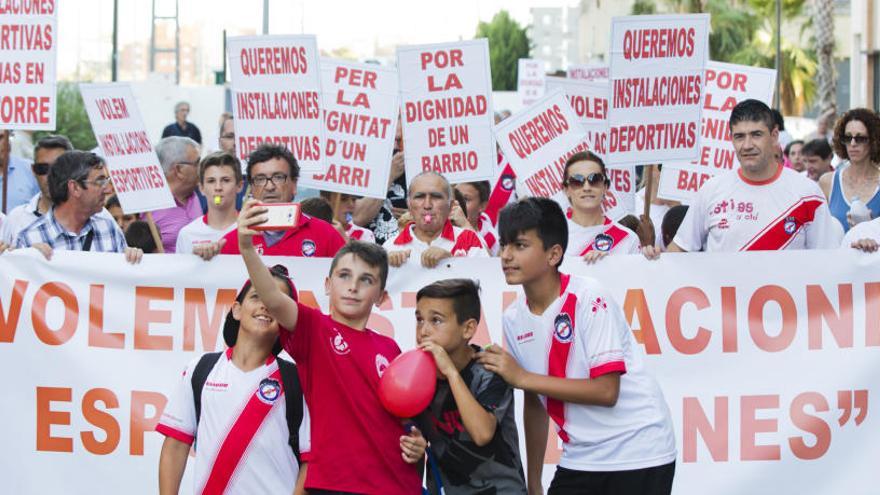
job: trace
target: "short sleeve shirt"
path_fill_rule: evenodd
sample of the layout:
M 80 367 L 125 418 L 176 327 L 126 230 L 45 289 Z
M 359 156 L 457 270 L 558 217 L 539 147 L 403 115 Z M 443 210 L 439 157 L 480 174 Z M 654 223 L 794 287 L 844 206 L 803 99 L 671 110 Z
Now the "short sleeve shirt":
M 333 226 L 322 220 L 303 215 L 298 226 L 283 232 L 282 237 L 276 242 L 269 244 L 264 235 L 257 235 L 253 236 L 253 242 L 258 253 L 268 256 L 327 257 L 333 257 L 346 242 Z M 225 235 L 226 242 L 221 250 L 221 254 L 241 254 L 238 247 L 237 230 L 233 230 Z

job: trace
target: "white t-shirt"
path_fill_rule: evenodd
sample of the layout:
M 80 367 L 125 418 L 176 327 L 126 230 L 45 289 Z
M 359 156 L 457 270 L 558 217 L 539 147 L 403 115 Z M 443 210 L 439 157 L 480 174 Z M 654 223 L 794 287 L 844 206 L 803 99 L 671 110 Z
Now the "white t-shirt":
M 375 242 L 375 236 L 372 230 L 355 225 L 353 222 L 350 222 L 348 227 L 346 230 L 346 235 L 351 239 L 357 240 L 365 242 Z
M 880 217 L 877 218 L 869 221 L 859 223 L 851 228 L 845 235 L 841 243 L 841 247 L 846 248 L 851 247 L 852 243 L 862 239 L 871 239 L 880 243 Z
M 568 223 L 568 247 L 566 251 L 566 256 L 583 256 L 592 251 L 606 252 L 611 255 L 624 254 L 640 254 L 640 242 L 637 235 L 631 230 L 605 216 L 603 224 L 585 227 L 578 224 L 569 218 Z
M 189 254 L 193 252 L 194 246 L 212 242 L 217 242 L 228 233 L 237 228 L 236 221 L 224 229 L 215 229 L 208 225 L 207 220 L 207 214 L 194 220 L 185 226 L 179 231 L 176 243 L 176 253 L 181 254 Z
M 299 469 L 297 461 L 288 443 L 289 432 L 278 364 L 274 357 L 270 357 L 265 365 L 248 372 L 241 371 L 231 360 L 232 352 L 231 348 L 224 352 L 208 375 L 201 395 L 201 416 L 197 426 L 191 380 L 198 358 L 188 365 L 168 403 L 156 428 L 157 432 L 191 445 L 197 439 L 194 471 L 195 493 L 214 493 L 237 494 L 271 493 L 286 494 L 293 493 Z M 303 422 L 299 431 L 300 451 L 308 451 L 310 441 L 308 411 L 303 400 Z M 246 449 L 231 449 L 221 452 L 220 447 L 227 441 L 232 442 L 238 440 L 247 445 Z M 212 489 L 206 490 L 209 482 Z
M 651 204 L 651 206 L 649 214 L 654 227 L 655 235 L 655 247 L 662 248 L 666 247 L 663 242 L 662 223 L 666 213 L 670 210 L 670 206 L 665 204 Z M 640 218 L 644 211 L 645 193 L 645 189 L 643 188 L 635 193 L 635 215 Z
M 409 259 L 419 259 L 422 253 L 431 247 L 438 247 L 451 253 L 455 257 L 488 257 L 489 255 L 483 242 L 475 231 L 454 226 L 448 219 L 440 235 L 428 245 L 416 237 L 413 231 L 415 223 L 411 223 L 400 231 L 391 243 L 386 243 L 385 247 L 388 252 L 411 250 Z
M 744 178 L 740 171 L 718 175 L 707 181 L 695 196 L 674 239 L 674 243 L 686 251 L 739 251 L 838 248 L 843 232 L 839 224 L 831 215 L 824 196 L 817 184 L 792 170 L 779 166 L 777 173 L 767 181 L 755 182 Z
M 562 275 L 561 295 L 540 316 L 531 313 L 522 295 L 504 313 L 503 328 L 512 356 L 529 372 L 572 379 L 593 379 L 611 372 L 621 372 L 619 396 L 615 406 L 607 407 L 566 403 L 540 396 L 563 441 L 563 452 L 559 465 L 568 469 L 584 471 L 615 471 L 639 469 L 672 463 L 677 455 L 670 413 L 658 384 L 645 370 L 642 355 L 620 308 L 605 289 L 595 279 Z

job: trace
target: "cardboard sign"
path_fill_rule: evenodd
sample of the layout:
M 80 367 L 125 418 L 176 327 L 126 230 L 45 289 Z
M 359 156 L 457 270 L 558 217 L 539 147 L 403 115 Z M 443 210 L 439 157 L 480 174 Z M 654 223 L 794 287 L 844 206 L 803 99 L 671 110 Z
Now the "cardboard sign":
M 40 2 L 0 2 L 0 129 L 43 130 L 54 130 L 56 126 L 56 47 L 58 39 L 57 30 L 57 1 L 44 1 Z
M 130 85 L 126 83 L 80 84 L 80 90 L 86 110 L 103 157 L 106 162 L 117 195 L 124 212 L 128 214 L 139 213 L 174 207 L 175 203 L 167 184 L 164 172 L 150 141 Z
M 547 92 L 562 90 L 566 95 L 575 114 L 580 118 L 580 122 L 587 134 L 587 144 L 590 150 L 604 158 L 607 151 L 607 137 L 608 123 L 607 119 L 608 105 L 608 100 L 610 88 L 607 82 L 597 82 L 581 81 L 555 77 L 546 77 Z
M 406 173 L 409 180 L 424 171 L 434 171 L 442 174 L 452 183 L 492 179 L 495 170 L 496 156 L 492 128 L 494 121 L 490 67 L 487 39 L 462 42 L 402 47 L 397 50 L 400 87 Z
M 605 65 L 595 64 L 577 64 L 575 65 L 571 65 L 567 71 L 567 78 L 572 80 L 587 81 L 609 81 L 609 67 Z
M 704 72 L 708 56 L 709 14 L 615 17 L 612 22 L 612 35 L 610 61 L 612 96 L 609 106 L 609 123 L 608 162 L 612 164 L 642 164 L 695 159 L 699 152 L 699 138 L 704 82 Z
M 529 106 L 544 95 L 545 91 L 545 78 L 544 63 L 542 60 L 530 59 L 519 59 L 518 63 L 517 84 L 517 89 L 520 100 L 522 106 Z
M 664 164 L 661 171 L 657 194 L 659 198 L 681 202 L 683 204 L 690 204 L 694 196 L 706 181 L 721 172 L 708 168 L 704 170 L 694 170 L 687 166 L 680 164 L 671 164 Z
M 398 122 L 398 78 L 395 70 L 373 64 L 363 64 L 325 59 L 321 63 L 326 132 L 326 143 L 324 157 L 326 168 L 322 174 L 304 174 L 299 182 L 302 186 L 365 197 L 385 198 L 396 129 Z
M 295 157 L 303 173 L 324 172 L 323 156 L 325 127 L 322 110 L 321 76 L 316 38 L 311 35 L 286 36 L 249 36 L 228 38 L 227 45 L 231 76 L 231 92 L 236 140 L 236 152 L 240 160 L 247 160 L 248 155 L 264 142 L 286 146 Z

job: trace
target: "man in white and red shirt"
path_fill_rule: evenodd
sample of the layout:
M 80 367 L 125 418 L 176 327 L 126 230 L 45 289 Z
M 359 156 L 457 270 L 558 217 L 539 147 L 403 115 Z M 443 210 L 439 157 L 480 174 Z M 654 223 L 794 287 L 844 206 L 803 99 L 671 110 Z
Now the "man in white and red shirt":
M 243 180 L 240 165 L 237 158 L 231 154 L 223 152 L 215 152 L 204 158 L 199 165 L 200 190 L 207 199 L 207 213 L 184 227 L 179 232 L 176 243 L 176 252 L 180 254 L 193 253 L 200 254 L 201 247 L 214 243 L 236 228 L 237 213 L 236 206 L 236 197 L 243 187 Z
M 466 257 L 477 256 L 488 257 L 488 252 L 483 242 L 475 231 L 454 226 L 449 219 L 452 206 L 452 188 L 446 178 L 435 172 L 424 172 L 414 177 L 408 188 L 408 205 L 413 221 L 402 229 L 390 243 L 385 245 L 389 258 L 389 265 L 398 267 L 411 258 L 420 260 L 423 267 L 434 268 L 441 260 L 451 257 Z
M 737 171 L 719 175 L 706 182 L 696 195 L 668 251 L 740 251 L 838 248 L 843 232 L 830 214 L 824 195 L 816 183 L 777 163 L 774 158 L 779 131 L 775 124 L 770 109 L 762 102 L 752 99 L 741 101 L 733 110 L 730 117 L 730 127 L 734 149 L 742 167 Z

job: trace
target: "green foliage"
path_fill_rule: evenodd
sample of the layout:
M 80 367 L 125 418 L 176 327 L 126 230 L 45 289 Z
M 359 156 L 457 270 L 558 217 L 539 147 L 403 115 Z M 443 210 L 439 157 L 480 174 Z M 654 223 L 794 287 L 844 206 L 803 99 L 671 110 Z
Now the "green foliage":
M 517 89 L 517 82 L 518 60 L 529 56 L 529 42 L 525 29 L 512 19 L 507 11 L 501 9 L 489 23 L 479 22 L 475 38 L 487 38 L 489 43 L 489 51 L 493 91 L 513 91 Z
M 635 1 L 631 9 L 631 15 L 651 15 L 656 14 L 657 10 L 656 4 L 654 0 L 635 0 Z
M 59 81 L 57 85 L 57 108 L 56 131 L 42 131 L 34 133 L 34 142 L 44 136 L 51 134 L 59 134 L 67 136 L 71 141 L 74 147 L 79 150 L 90 150 L 96 147 L 97 145 L 78 87 L 76 83 Z

